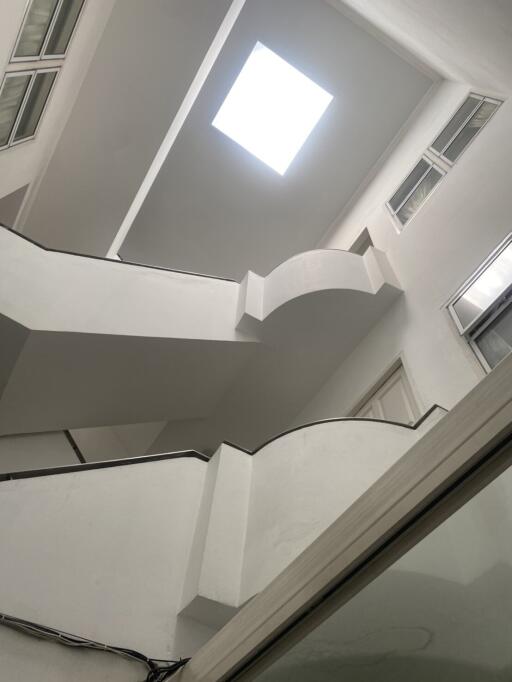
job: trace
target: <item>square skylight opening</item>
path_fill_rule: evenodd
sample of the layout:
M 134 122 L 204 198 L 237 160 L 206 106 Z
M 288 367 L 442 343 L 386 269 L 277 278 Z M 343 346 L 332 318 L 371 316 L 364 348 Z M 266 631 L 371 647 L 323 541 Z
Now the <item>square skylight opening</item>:
M 258 41 L 211 124 L 283 176 L 334 97 L 259 41 Z

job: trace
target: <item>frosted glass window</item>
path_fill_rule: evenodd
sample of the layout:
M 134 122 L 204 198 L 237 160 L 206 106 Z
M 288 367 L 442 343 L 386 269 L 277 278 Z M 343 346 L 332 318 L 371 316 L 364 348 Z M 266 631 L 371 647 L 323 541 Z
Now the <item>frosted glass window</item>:
M 485 101 L 478 109 L 453 141 L 444 152 L 444 156 L 448 159 L 453 162 L 457 159 L 484 125 L 486 124 L 497 108 L 498 104 Z
M 425 159 L 421 159 L 402 184 L 389 202 L 391 208 L 396 212 L 426 173 L 431 166 Z
M 397 213 L 397 217 L 404 226 L 419 209 L 437 184 L 443 176 L 436 168 L 432 167 L 423 179 L 418 185 L 407 201 L 403 205 Z
M 284 174 L 334 97 L 271 50 L 258 42 L 251 53 L 212 123 L 215 127 L 279 173 Z
M 0 94 L 0 148 L 8 144 L 12 131 L 28 86 L 32 76 L 31 74 L 24 74 L 22 75 L 10 76 L 5 78 Z
M 14 56 L 18 58 L 37 57 L 40 55 L 46 35 L 58 2 L 58 0 L 33 0 L 25 20 L 17 46 L 15 50 Z
M 31 89 L 22 115 L 13 140 L 16 141 L 34 136 L 35 132 L 57 74 L 57 71 L 38 73 L 35 77 L 34 83 Z
M 66 51 L 81 10 L 85 0 L 64 0 L 45 49 L 45 55 L 63 55 Z
M 493 304 L 512 284 L 512 242 L 502 251 L 455 302 L 453 308 L 459 320 L 462 329 L 466 329 Z
M 444 151 L 453 138 L 469 117 L 481 103 L 481 99 L 469 96 L 465 101 L 440 134 L 436 139 L 431 147 L 440 153 Z
M 482 354 L 490 369 L 492 369 L 502 360 L 512 352 L 512 306 L 509 305 L 494 321 L 489 324 L 486 328 L 474 341 Z

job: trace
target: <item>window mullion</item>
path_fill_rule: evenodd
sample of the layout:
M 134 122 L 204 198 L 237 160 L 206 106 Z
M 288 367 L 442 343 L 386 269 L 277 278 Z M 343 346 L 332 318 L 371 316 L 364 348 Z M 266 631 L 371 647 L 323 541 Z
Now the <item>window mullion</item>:
M 437 150 L 431 146 L 435 153 L 442 156 L 454 140 L 459 134 L 466 126 L 470 120 L 477 112 L 485 102 L 485 97 L 479 97 L 479 101 L 472 110 L 466 118 L 445 145 L 442 150 L 437 152 Z M 475 95 L 470 95 L 471 99 L 476 99 Z

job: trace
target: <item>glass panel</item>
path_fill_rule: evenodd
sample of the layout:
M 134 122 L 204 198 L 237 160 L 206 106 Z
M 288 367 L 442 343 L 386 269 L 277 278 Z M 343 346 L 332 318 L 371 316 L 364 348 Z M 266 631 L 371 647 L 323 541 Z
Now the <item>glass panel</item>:
M 56 72 L 46 72 L 37 74 L 22 115 L 15 134 L 14 141 L 34 136 L 39 121 L 56 76 Z
M 426 199 L 432 190 L 442 177 L 442 175 L 436 168 L 431 168 L 431 169 L 415 190 L 411 196 L 402 207 L 396 215 L 404 226 L 417 211 Z
M 478 107 L 482 100 L 472 97 L 468 97 L 440 134 L 431 146 L 440 153 L 442 153 L 452 138 L 457 132 L 462 125 L 474 110 Z
M 491 369 L 512 352 L 512 306 L 508 306 L 485 330 L 475 341 Z
M 17 57 L 35 57 L 39 56 L 58 0 L 33 0 L 23 27 L 22 31 L 14 56 Z
M 424 682 L 510 682 L 512 676 L 512 468 L 499 477 L 297 644 L 256 678 L 260 682 Z
M 465 329 L 495 302 L 507 289 L 512 283 L 512 244 L 509 244 L 478 277 L 458 300 L 454 303 L 453 308 L 457 315 L 463 329 Z
M 85 0 L 64 0 L 55 24 L 45 50 L 45 55 L 61 55 L 66 52 L 69 42 L 82 7 Z
M 22 102 L 32 76 L 32 74 L 7 77 L 4 82 L 0 95 L 0 147 L 5 146 L 8 142 Z
M 412 171 L 407 177 L 400 187 L 390 200 L 389 203 L 393 211 L 397 211 L 401 204 L 426 172 L 431 165 L 422 158 Z
M 456 160 L 483 126 L 484 126 L 495 111 L 499 105 L 489 102 L 484 102 L 449 146 L 444 153 L 444 156 L 452 162 Z

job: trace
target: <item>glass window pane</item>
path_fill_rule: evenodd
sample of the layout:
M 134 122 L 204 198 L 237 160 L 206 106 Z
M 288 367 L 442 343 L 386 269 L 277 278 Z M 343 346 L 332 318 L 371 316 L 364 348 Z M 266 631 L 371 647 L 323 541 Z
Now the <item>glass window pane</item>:
M 489 102 L 484 102 L 449 146 L 444 153 L 444 156 L 451 161 L 455 161 L 460 155 L 479 131 L 487 122 L 499 105 Z
M 34 57 L 39 56 L 58 0 L 33 0 L 26 18 L 14 56 L 17 57 Z
M 470 96 L 465 101 L 446 126 L 431 146 L 440 153 L 442 153 L 452 138 L 470 115 L 480 104 L 482 100 Z
M 509 306 L 495 319 L 475 341 L 491 369 L 512 352 L 512 306 Z
M 512 283 L 512 244 L 509 244 L 479 276 L 458 300 L 454 303 L 453 308 L 457 315 L 463 329 L 465 329 L 495 302 L 507 289 Z
M 426 199 L 432 190 L 442 177 L 442 175 L 436 168 L 431 168 L 431 169 L 415 190 L 411 196 L 402 207 L 396 215 L 404 226 L 417 211 Z
M 47 45 L 45 49 L 45 55 L 61 55 L 66 52 L 72 33 L 85 0 L 64 0 Z
M 408 176 L 397 191 L 390 200 L 389 203 L 394 212 L 397 210 L 405 199 L 429 168 L 430 164 L 423 159 L 421 159 Z
M 261 682 L 510 682 L 512 670 L 512 468 L 509 468 L 391 566 L 254 678 Z
M 5 146 L 8 142 L 22 102 L 32 76 L 30 74 L 17 76 L 7 77 L 4 82 L 0 95 L 0 147 Z
M 46 72 L 37 74 L 22 115 L 18 124 L 14 139 L 16 141 L 33 136 L 35 132 L 46 102 L 56 76 L 56 72 Z

